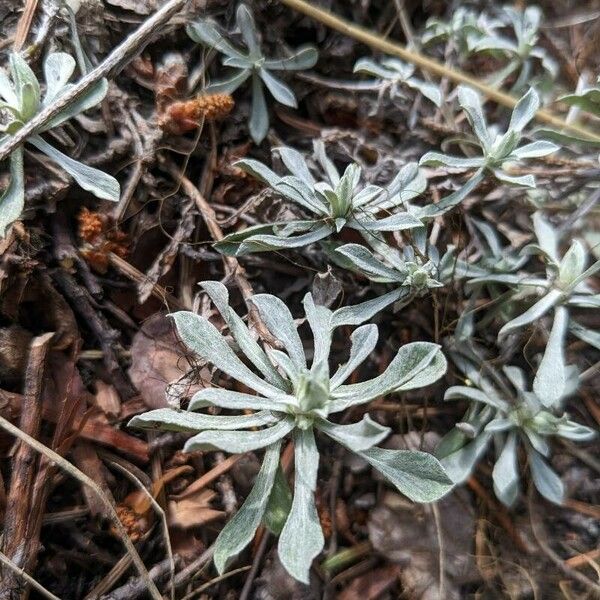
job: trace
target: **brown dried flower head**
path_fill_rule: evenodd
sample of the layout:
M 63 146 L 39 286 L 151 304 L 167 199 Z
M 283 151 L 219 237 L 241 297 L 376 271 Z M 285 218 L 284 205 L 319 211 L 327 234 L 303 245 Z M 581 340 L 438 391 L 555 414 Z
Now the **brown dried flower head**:
M 111 219 L 105 215 L 91 211 L 84 207 L 78 216 L 78 231 L 81 244 L 79 249 L 82 255 L 94 270 L 101 273 L 105 273 L 109 265 L 109 254 L 113 253 L 122 258 L 126 257 L 129 251 L 127 235 L 115 227 Z
M 177 135 L 191 131 L 199 127 L 203 119 L 211 121 L 222 119 L 230 113 L 234 106 L 233 98 L 228 94 L 210 94 L 206 95 L 200 95 L 191 100 L 175 102 L 167 106 L 159 122 L 162 129 L 170 133 Z

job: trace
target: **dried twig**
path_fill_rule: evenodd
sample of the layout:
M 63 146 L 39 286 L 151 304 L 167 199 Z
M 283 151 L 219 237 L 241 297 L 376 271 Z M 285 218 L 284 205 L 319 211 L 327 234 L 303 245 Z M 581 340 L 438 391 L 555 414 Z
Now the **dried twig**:
M 27 0 L 23 12 L 19 21 L 15 32 L 13 48 L 13 52 L 19 52 L 22 48 L 28 34 L 39 0 Z
M 148 280 L 147 276 L 125 260 L 113 253 L 109 253 L 109 261 L 111 265 L 126 277 L 139 284 L 143 284 Z M 156 283 L 154 283 L 151 290 L 151 295 L 165 303 L 170 307 L 176 308 L 180 310 L 186 310 L 186 307 L 163 287 Z
M 135 395 L 135 391 L 120 367 L 115 349 L 115 343 L 120 334 L 112 328 L 101 313 L 95 309 L 93 300 L 86 289 L 78 285 L 74 278 L 64 269 L 56 269 L 52 275 L 62 293 L 68 298 L 74 309 L 86 322 L 97 339 L 103 352 L 103 361 L 114 385 L 123 399 L 127 399 Z
M 101 596 L 99 600 L 133 600 L 139 597 L 145 593 L 144 581 L 136 577 L 128 581 L 122 586 L 108 594 Z M 171 563 L 170 559 L 165 559 L 150 569 L 149 574 L 153 581 L 160 581 L 171 571 Z M 176 563 L 180 562 L 179 558 L 175 557 Z

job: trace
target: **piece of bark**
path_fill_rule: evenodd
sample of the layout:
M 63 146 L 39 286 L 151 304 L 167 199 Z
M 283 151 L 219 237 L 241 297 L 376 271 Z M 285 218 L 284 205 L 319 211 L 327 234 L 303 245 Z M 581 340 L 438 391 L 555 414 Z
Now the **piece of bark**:
M 5 514 L 2 551 L 18 566 L 24 567 L 32 554 L 37 553 L 37 548 L 31 548 L 28 534 L 29 516 L 32 510 L 32 487 L 37 468 L 38 460 L 38 453 L 23 442 L 17 442 Z M 24 392 L 19 425 L 21 430 L 34 438 L 38 437 L 42 416 L 42 389 L 44 380 L 46 359 L 53 333 L 47 333 L 32 339 L 26 370 Z M 19 600 L 24 589 L 24 582 L 12 571 L 4 570 L 0 583 L 0 597 L 9 600 Z

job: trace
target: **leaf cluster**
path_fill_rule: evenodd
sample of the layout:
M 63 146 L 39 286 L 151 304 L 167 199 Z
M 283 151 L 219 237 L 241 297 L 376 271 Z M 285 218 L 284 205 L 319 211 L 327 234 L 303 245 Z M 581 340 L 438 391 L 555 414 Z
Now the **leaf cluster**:
M 264 85 L 278 102 L 287 106 L 297 108 L 297 99 L 289 86 L 273 74 L 274 71 L 297 71 L 311 68 L 317 63 L 318 53 L 314 46 L 306 45 L 294 51 L 290 56 L 283 58 L 267 58 L 262 51 L 259 34 L 252 14 L 246 4 L 239 4 L 236 13 L 236 27 L 240 33 L 245 47 L 241 48 L 230 40 L 228 35 L 223 34 L 215 22 L 209 19 L 203 19 L 187 25 L 187 34 L 195 41 L 218 51 L 224 55 L 222 64 L 232 69 L 233 73 L 225 79 L 211 82 L 204 91 L 208 94 L 231 94 L 250 78 L 252 89 L 252 103 L 249 121 L 249 131 L 253 140 L 258 144 L 266 137 L 269 125 L 269 116 L 263 86 Z
M 74 84 L 69 83 L 76 66 L 74 58 L 64 52 L 54 52 L 47 55 L 44 62 L 45 89 L 42 94 L 42 86 L 31 68 L 20 54 L 12 53 L 9 58 L 9 73 L 0 69 L 0 143 L 15 133 L 45 108 L 71 89 Z M 75 179 L 79 185 L 99 198 L 114 201 L 119 200 L 120 186 L 116 179 L 110 175 L 72 159 L 47 142 L 40 134 L 60 126 L 73 117 L 100 103 L 108 89 L 108 82 L 104 78 L 63 110 L 26 141 L 44 154 Z M 0 237 L 4 236 L 8 226 L 20 216 L 23 211 L 25 198 L 24 179 L 23 148 L 17 148 L 10 156 L 11 181 L 0 198 Z

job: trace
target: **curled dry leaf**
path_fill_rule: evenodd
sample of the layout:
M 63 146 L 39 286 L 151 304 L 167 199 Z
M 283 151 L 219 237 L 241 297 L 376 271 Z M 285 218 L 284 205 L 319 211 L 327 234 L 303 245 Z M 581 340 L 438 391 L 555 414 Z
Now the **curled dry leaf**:
M 101 409 L 103 413 L 109 417 L 117 417 L 121 411 L 121 401 L 117 392 L 114 386 L 107 384 L 100 380 L 97 380 L 95 384 L 96 389 L 95 398 L 95 404 Z
M 212 503 L 217 494 L 213 490 L 205 489 L 179 500 L 170 500 L 168 504 L 168 520 L 169 526 L 184 529 L 189 529 L 201 526 L 217 519 L 226 517 L 226 512 L 212 509 Z
M 129 375 L 133 383 L 141 394 L 145 404 L 149 408 L 161 408 L 169 406 L 164 396 L 170 383 L 178 380 L 189 371 L 189 365 L 184 356 L 184 349 L 181 345 L 175 333 L 172 319 L 163 314 L 159 313 L 150 318 L 134 337 L 131 349 L 132 359 Z M 195 391 L 190 388 L 190 394 Z
M 116 510 L 123 525 L 134 542 L 138 540 L 148 531 L 154 520 L 155 514 L 148 493 L 156 499 L 166 484 L 174 479 L 190 472 L 192 467 L 184 465 L 167 471 L 157 480 L 153 483 L 151 488 L 148 492 L 139 489 L 135 490 L 126 496 L 124 500 L 117 505 Z M 118 534 L 114 528 L 110 528 L 113 535 L 118 536 Z

